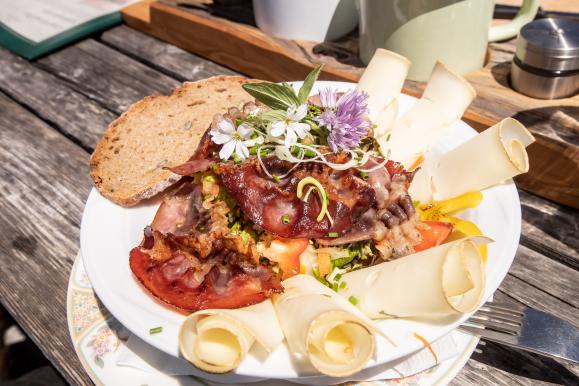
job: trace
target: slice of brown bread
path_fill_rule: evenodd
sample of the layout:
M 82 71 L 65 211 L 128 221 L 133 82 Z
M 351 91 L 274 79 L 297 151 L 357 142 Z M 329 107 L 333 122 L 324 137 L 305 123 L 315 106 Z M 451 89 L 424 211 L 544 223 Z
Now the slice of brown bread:
M 227 108 L 240 105 L 253 99 L 242 89 L 241 85 L 252 81 L 238 76 L 217 76 L 205 80 L 184 83 L 182 87 L 175 89 L 170 96 L 149 96 L 134 104 L 110 125 L 91 156 L 90 165 L 90 174 L 96 186 L 103 196 L 122 206 L 132 206 L 144 199 L 152 197 L 178 181 L 182 177 L 162 168 L 166 166 L 175 166 L 187 161 L 194 152 L 202 135 L 209 126 L 215 113 L 224 113 Z

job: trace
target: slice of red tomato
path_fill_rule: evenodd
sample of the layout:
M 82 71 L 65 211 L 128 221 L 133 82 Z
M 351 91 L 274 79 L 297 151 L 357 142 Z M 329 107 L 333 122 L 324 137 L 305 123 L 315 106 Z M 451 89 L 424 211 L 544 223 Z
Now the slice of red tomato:
M 282 278 L 285 279 L 298 274 L 300 270 L 300 256 L 308 246 L 309 240 L 302 238 L 300 239 L 276 239 L 271 242 L 267 255 L 270 260 L 277 262 L 283 274 Z
M 452 231 L 453 227 L 452 224 L 444 222 L 436 221 L 423 221 L 421 225 L 423 225 L 418 227 L 422 237 L 422 241 L 418 244 L 414 246 L 415 251 L 418 252 L 442 244 L 448 237 Z

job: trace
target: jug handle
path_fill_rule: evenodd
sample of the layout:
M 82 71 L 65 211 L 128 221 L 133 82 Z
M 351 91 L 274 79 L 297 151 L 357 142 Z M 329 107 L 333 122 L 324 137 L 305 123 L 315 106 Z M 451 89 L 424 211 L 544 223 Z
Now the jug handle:
M 514 19 L 507 23 L 491 27 L 489 31 L 488 41 L 491 42 L 508 39 L 515 37 L 523 26 L 534 19 L 539 7 L 539 0 L 524 0 L 520 9 Z

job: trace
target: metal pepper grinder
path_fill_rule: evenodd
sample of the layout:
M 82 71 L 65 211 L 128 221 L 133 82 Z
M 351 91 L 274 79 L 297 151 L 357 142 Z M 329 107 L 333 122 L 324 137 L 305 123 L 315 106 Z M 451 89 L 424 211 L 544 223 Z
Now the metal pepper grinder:
M 533 21 L 522 28 L 518 37 L 516 51 L 511 70 L 511 83 L 514 89 L 521 93 L 531 97 L 542 99 L 554 99 L 568 97 L 579 93 L 579 21 L 561 18 L 546 18 Z

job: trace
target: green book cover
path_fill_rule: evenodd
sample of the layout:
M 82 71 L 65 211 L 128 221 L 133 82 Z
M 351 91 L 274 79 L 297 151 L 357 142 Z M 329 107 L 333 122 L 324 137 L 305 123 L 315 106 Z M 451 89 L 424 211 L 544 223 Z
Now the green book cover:
M 10 29 L 6 24 L 0 22 L 0 45 L 30 60 L 37 58 L 83 38 L 93 33 L 107 29 L 121 22 L 122 18 L 120 12 L 112 12 L 78 25 L 49 38 L 39 42 L 34 42 Z

